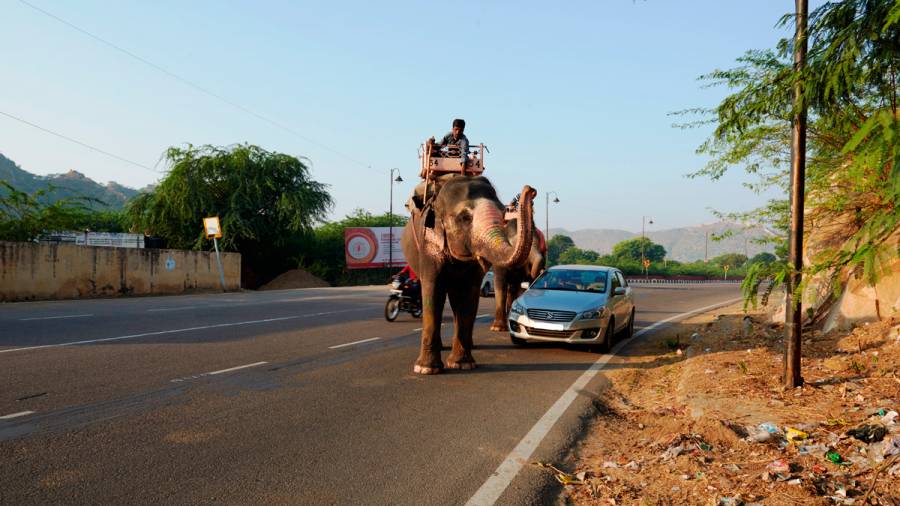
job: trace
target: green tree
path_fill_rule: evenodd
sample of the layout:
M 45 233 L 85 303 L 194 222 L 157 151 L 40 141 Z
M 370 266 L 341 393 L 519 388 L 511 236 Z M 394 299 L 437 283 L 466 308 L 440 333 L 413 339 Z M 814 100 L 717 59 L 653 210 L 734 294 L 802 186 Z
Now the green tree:
M 243 278 L 248 286 L 257 286 L 290 266 L 291 258 L 296 258 L 298 237 L 310 231 L 315 223 L 322 221 L 333 204 L 326 186 L 313 180 L 305 163 L 294 156 L 268 151 L 246 143 L 227 147 L 203 146 L 172 147 L 164 155 L 170 167 L 168 174 L 152 192 L 139 195 L 128 206 L 128 216 L 136 228 L 149 234 L 163 237 L 170 247 L 186 249 L 209 249 L 210 245 L 203 232 L 202 219 L 208 216 L 219 216 L 223 235 L 221 244 L 224 249 L 242 253 Z
M 562 234 L 558 234 L 550 238 L 547 245 L 548 250 L 547 255 L 547 261 L 548 265 L 554 265 L 559 263 L 560 254 L 564 253 L 567 249 L 575 247 L 574 242 L 571 237 Z
M 900 118 L 897 113 L 898 74 L 900 66 L 900 3 L 893 0 L 849 0 L 827 3 L 811 12 L 809 26 L 809 49 L 806 67 L 801 73 L 792 68 L 792 39 L 782 39 L 774 49 L 747 52 L 732 70 L 718 70 L 702 78 L 710 84 L 726 87 L 732 92 L 713 110 L 693 110 L 703 115 L 695 124 L 715 124 L 713 135 L 697 150 L 712 160 L 694 175 L 717 179 L 735 167 L 760 178 L 752 187 L 758 193 L 774 187 L 787 191 L 791 143 L 792 95 L 795 82 L 804 84 L 803 102 L 809 110 L 807 173 L 807 231 L 838 223 L 842 226 L 819 244 L 834 244 L 813 255 L 806 274 L 829 273 L 834 279 L 847 269 L 861 274 L 873 284 L 888 261 L 899 253 L 886 242 L 900 224 L 900 150 Z M 755 211 L 733 214 L 735 218 L 765 223 L 781 232 L 779 254 L 783 252 L 788 230 L 788 207 L 786 199 L 778 199 Z M 784 261 L 750 265 L 744 288 L 747 299 L 755 303 L 757 290 L 762 280 L 785 281 L 789 267 Z M 788 25 L 794 16 L 785 16 L 781 22 Z M 842 280 L 833 279 L 839 289 Z
M 758 264 L 770 264 L 777 261 L 777 257 L 771 253 L 765 252 L 761 252 L 748 260 L 747 265 Z
M 50 198 L 55 188 L 51 186 L 37 190 L 30 194 L 18 190 L 6 181 L 0 180 L 0 219 L 0 240 L 13 241 L 33 241 L 46 232 L 73 230 L 82 230 L 81 226 L 88 220 L 90 213 L 89 204 L 94 203 L 94 199 L 83 197 L 67 197 L 56 199 Z
M 642 258 L 648 259 L 652 262 L 661 262 L 665 259 L 666 252 L 664 247 L 658 244 L 652 242 L 648 237 L 630 239 L 620 242 L 613 247 L 612 255 L 622 259 L 636 261 L 640 262 Z
M 730 268 L 735 269 L 744 265 L 747 261 L 747 256 L 739 253 L 727 253 L 710 259 L 710 263 L 717 265 L 729 265 Z
M 598 253 L 592 250 L 585 250 L 575 247 L 566 248 L 559 256 L 558 261 L 559 264 L 596 264 L 601 256 Z

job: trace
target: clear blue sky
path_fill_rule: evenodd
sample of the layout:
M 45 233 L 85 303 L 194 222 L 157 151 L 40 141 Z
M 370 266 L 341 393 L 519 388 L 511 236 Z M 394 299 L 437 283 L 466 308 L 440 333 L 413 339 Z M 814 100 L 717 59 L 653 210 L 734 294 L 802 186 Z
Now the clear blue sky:
M 318 143 L 313 144 L 203 94 L 14 0 L 0 0 L 0 66 L 0 110 L 152 167 L 168 145 L 189 144 L 246 142 L 311 159 L 314 178 L 331 186 L 337 219 L 360 207 L 378 213 L 388 210 L 389 168 L 399 167 L 405 182 L 395 187 L 394 209 L 399 210 L 417 180 L 416 146 L 428 136 L 444 134 L 454 116 L 467 119 L 469 139 L 490 146 L 486 172 L 506 201 L 527 182 L 540 192 L 536 218 L 544 223 L 544 191 L 557 191 L 561 202 L 551 208 L 551 227 L 640 229 L 642 215 L 652 216 L 658 229 L 715 221 L 708 209 L 745 210 L 765 200 L 740 186 L 745 177 L 736 173 L 716 183 L 683 177 L 704 163 L 693 151 L 708 132 L 675 130 L 668 113 L 689 107 L 714 105 L 724 92 L 701 88 L 696 76 L 729 65 L 747 49 L 769 47 L 787 32 L 774 28 L 779 17 L 794 6 L 791 0 L 722 1 L 622 0 L 555 2 L 255 2 L 189 1 L 122 2 L 28 0 L 44 9 L 239 104 L 282 123 Z M 31 172 L 46 174 L 75 169 L 101 182 L 112 180 L 135 187 L 153 182 L 161 175 L 114 160 L 0 116 L 0 151 Z

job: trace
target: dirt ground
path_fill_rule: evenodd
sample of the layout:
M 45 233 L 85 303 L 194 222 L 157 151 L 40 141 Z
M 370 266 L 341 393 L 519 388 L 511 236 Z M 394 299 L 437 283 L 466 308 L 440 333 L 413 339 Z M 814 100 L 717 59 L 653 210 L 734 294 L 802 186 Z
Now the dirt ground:
M 309 273 L 302 269 L 293 269 L 283 273 L 268 283 L 260 287 L 259 290 L 275 290 L 286 289 L 309 288 L 326 287 L 330 286 L 327 282 Z
M 704 315 L 685 321 L 633 345 L 608 365 L 606 394 L 597 405 L 598 415 L 587 435 L 564 463 L 539 463 L 565 484 L 563 501 L 575 504 L 698 504 L 708 505 L 773 504 L 900 504 L 900 402 L 900 318 L 863 326 L 850 333 L 804 333 L 802 372 L 806 385 L 789 391 L 782 388 L 783 326 L 764 323 L 764 315 L 751 313 L 747 323 L 739 305 L 719 310 L 717 315 Z M 867 424 L 871 427 L 856 438 L 846 432 Z

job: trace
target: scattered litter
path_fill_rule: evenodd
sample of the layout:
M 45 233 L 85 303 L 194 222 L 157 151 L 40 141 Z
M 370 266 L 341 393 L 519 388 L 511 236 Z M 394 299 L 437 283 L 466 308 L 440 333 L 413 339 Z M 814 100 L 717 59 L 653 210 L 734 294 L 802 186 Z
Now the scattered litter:
M 823 444 L 811 444 L 809 445 L 802 445 L 797 447 L 798 453 L 802 455 L 824 455 L 828 451 L 828 447 Z
M 883 450 L 883 457 L 889 457 L 900 454 L 900 439 L 894 437 L 890 441 L 886 441 Z
M 615 462 L 611 461 L 607 461 L 602 464 L 602 468 L 606 469 L 607 468 L 617 468 L 621 467 Z
M 775 475 L 786 475 L 790 473 L 790 466 L 787 462 L 782 459 L 778 459 L 768 464 L 766 468 L 769 473 Z
M 810 436 L 807 433 L 797 429 L 789 427 L 786 427 L 786 438 L 789 442 L 793 443 L 797 441 L 801 441 L 806 439 Z
M 885 426 L 874 424 L 866 424 L 850 430 L 846 432 L 846 434 L 864 442 L 871 443 L 881 441 L 887 433 Z
M 850 463 L 844 460 L 840 454 L 835 451 L 831 450 L 826 453 L 825 456 L 826 459 L 831 462 L 838 465 L 850 465 Z
M 573 475 L 560 470 L 551 464 L 535 461 L 533 465 L 540 467 L 549 469 L 554 472 L 554 478 L 564 486 L 575 485 L 584 485 L 587 473 L 583 471 Z
M 881 416 L 882 416 L 880 422 L 887 426 L 894 424 L 897 417 L 899 412 L 892 410 Z
M 801 484 L 801 480 L 799 478 L 795 478 L 787 481 L 787 484 L 792 485 L 799 485 Z
M 725 469 L 735 473 L 740 473 L 741 469 L 738 465 L 734 464 L 728 464 L 722 467 Z
M 676 354 L 677 356 L 681 356 L 683 355 L 683 351 L 679 348 L 678 350 L 677 348 Z
M 693 340 L 697 340 L 701 338 L 701 336 L 699 333 L 695 332 L 691 335 L 691 339 Z
M 744 506 L 746 502 L 744 502 L 739 495 L 734 497 L 723 497 L 718 500 L 717 506 Z
M 824 425 L 829 426 L 837 426 L 848 425 L 849 423 L 848 421 L 842 418 L 832 418 L 834 419 L 829 419 L 823 422 Z

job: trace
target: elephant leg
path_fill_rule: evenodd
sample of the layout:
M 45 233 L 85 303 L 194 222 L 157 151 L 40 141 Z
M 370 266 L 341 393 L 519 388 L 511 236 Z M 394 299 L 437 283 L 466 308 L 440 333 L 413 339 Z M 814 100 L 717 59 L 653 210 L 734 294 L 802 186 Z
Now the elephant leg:
M 495 269 L 494 274 L 495 310 L 495 318 L 490 327 L 490 331 L 506 331 L 507 327 L 506 322 L 506 318 L 508 314 L 507 302 L 506 279 L 506 275 L 505 270 Z
M 422 277 L 421 282 L 423 311 L 422 315 L 423 323 L 421 334 L 421 344 L 420 353 L 414 365 L 414 373 L 421 374 L 439 374 L 443 369 L 443 364 L 441 358 L 442 343 L 440 334 L 443 311 L 446 295 L 446 290 L 442 285 L 442 280 L 434 277 Z
M 475 368 L 476 364 L 471 352 L 473 345 L 473 331 L 479 303 L 479 288 L 477 283 L 460 283 L 460 286 L 454 287 L 449 290 L 449 298 L 454 317 L 454 333 L 451 352 L 447 362 L 447 368 L 467 370 Z

